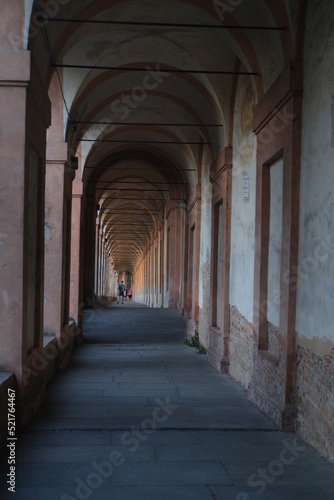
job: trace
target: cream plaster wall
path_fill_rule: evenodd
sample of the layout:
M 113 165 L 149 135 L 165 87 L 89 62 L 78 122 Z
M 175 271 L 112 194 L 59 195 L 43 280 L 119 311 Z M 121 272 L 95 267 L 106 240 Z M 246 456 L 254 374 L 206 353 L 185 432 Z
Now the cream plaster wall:
M 254 270 L 255 219 L 256 173 L 256 138 L 252 131 L 254 96 L 249 78 L 241 78 L 239 82 L 236 97 L 234 125 L 232 189 L 231 251 L 230 286 L 230 305 L 235 306 L 238 310 L 249 322 L 253 322 L 253 292 Z M 243 201 L 243 172 L 249 172 L 249 201 Z

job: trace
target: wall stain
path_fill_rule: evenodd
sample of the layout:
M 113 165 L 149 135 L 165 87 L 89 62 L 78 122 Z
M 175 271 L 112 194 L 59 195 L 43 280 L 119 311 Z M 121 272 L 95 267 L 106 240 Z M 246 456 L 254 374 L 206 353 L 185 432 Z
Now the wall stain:
M 253 116 L 255 101 L 255 96 L 252 87 L 249 82 L 245 91 L 245 95 L 241 107 L 241 131 L 243 135 L 248 135 L 252 132 L 253 124 Z

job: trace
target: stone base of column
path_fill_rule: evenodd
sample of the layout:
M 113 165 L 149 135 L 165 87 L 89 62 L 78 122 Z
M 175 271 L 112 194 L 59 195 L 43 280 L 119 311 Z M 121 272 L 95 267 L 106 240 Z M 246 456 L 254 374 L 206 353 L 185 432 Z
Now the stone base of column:
M 64 371 L 67 367 L 71 359 L 72 352 L 75 346 L 83 342 L 81 330 L 77 329 L 74 323 L 68 327 L 67 331 L 62 330 L 62 341 L 59 346 L 55 337 L 45 338 L 44 347 L 41 352 L 36 350 L 28 366 L 23 369 L 20 389 L 18 392 L 18 398 L 17 402 L 18 416 L 17 422 L 18 428 L 22 428 L 28 425 L 32 422 L 39 411 L 45 399 L 48 384 L 53 380 L 58 373 Z
M 220 373 L 228 373 L 229 371 L 229 365 L 230 365 L 228 357 L 223 357 L 223 358 L 215 351 L 211 348 L 209 347 L 207 351 L 207 358 L 210 364 Z
M 194 337 L 198 339 L 199 335 L 198 334 L 198 322 L 195 322 L 194 319 L 191 318 L 187 320 L 186 331 L 186 338 L 190 340 L 190 339 L 194 338 Z
M 228 373 L 230 364 L 229 357 L 226 353 L 228 352 L 228 338 L 225 339 L 222 334 L 210 328 L 209 333 L 209 346 L 207 352 L 207 356 L 208 360 L 213 367 L 220 373 Z
M 28 378 L 23 378 L 23 386 L 21 394 L 19 396 L 17 403 L 17 427 L 20 429 L 25 427 L 31 423 L 41 407 L 45 398 L 46 392 L 46 384 L 43 376 L 43 372 L 38 372 L 31 368 L 32 375 Z
M 282 405 L 256 386 L 251 382 L 248 387 L 247 395 L 250 402 L 256 406 L 278 426 L 278 428 L 287 432 L 296 432 L 297 408 L 293 405 Z

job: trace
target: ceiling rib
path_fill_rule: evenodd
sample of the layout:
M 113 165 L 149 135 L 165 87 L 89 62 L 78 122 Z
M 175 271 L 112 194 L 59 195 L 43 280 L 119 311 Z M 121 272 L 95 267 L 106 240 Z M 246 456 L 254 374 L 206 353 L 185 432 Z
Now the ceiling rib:
M 163 68 L 159 67 L 158 71 L 162 73 L 173 73 L 190 74 L 188 73 L 197 74 L 228 75 L 235 76 L 233 75 L 248 76 L 258 76 L 258 72 L 236 71 L 212 70 L 204 70 L 182 69 L 171 69 Z M 93 65 L 67 64 L 52 63 L 51 66 L 56 68 L 79 69 L 103 70 L 124 71 L 147 72 L 147 68 L 123 66 L 105 66 L 99 65 L 91 66 Z
M 253 30 L 276 31 L 283 31 L 287 29 L 285 26 L 269 26 L 257 25 L 251 26 L 247 25 L 207 24 L 185 23 L 161 22 L 131 21 L 102 20 L 94 19 L 83 19 L 61 18 L 51 18 L 44 16 L 38 16 L 38 20 L 45 23 L 45 21 L 59 23 L 92 24 L 124 25 L 133 26 L 167 27 L 198 29 L 211 29 L 234 30 Z
M 144 126 L 142 127 L 149 126 L 156 126 L 177 127 L 223 127 L 222 124 L 192 123 L 174 123 L 146 122 L 116 122 L 94 121 L 75 121 L 76 124 L 81 124 L 104 125 L 131 125 Z
M 116 143 L 139 144 L 165 144 L 172 145 L 170 144 L 185 145 L 211 145 L 211 142 L 200 142 L 178 141 L 163 141 L 141 140 L 113 140 L 85 139 L 78 139 L 77 138 L 78 142 L 111 143 Z
M 152 166 L 153 167 L 147 167 L 143 168 L 139 167 L 127 167 L 126 166 L 127 170 L 132 170 L 140 172 L 141 171 L 149 171 L 156 170 L 157 172 L 164 171 L 170 171 L 170 168 L 168 168 Z M 108 166 L 102 166 L 98 167 L 86 166 L 85 169 L 104 170 L 110 170 L 108 169 L 117 170 L 124 170 L 124 167 L 116 167 L 112 165 Z M 181 169 L 180 167 L 179 171 L 185 171 L 183 172 L 190 171 L 196 171 L 196 169 Z

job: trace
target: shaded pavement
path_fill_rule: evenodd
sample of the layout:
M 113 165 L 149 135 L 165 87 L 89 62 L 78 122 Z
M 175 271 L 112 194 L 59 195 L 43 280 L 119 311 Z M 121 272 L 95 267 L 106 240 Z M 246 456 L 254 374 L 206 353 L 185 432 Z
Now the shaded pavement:
M 1 467 L 1 499 L 71 500 L 75 499 L 122 500 L 245 500 L 251 499 L 276 500 L 334 500 L 334 469 L 294 435 L 282 433 L 263 415 L 247 401 L 245 391 L 227 375 L 218 374 L 196 350 L 184 344 L 185 320 L 176 311 L 150 308 L 128 301 L 102 310 L 85 310 L 84 329 L 84 344 L 75 350 L 71 364 L 51 385 L 40 417 L 25 431 L 19 435 L 17 447 L 16 494 L 6 491 L 5 483 L 8 465 Z

